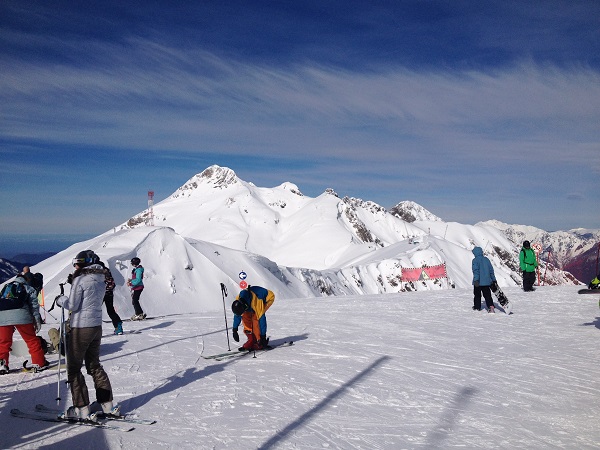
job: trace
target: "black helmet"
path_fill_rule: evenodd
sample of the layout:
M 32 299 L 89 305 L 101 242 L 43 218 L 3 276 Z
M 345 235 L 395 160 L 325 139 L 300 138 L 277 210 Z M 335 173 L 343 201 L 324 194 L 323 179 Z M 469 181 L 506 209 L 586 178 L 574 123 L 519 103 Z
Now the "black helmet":
M 239 315 L 241 316 L 247 309 L 247 305 L 241 301 L 239 300 L 235 300 L 232 304 L 232 310 L 234 314 Z
M 530 242 L 527 240 L 526 239 L 523 243 L 523 247 L 526 248 L 530 248 Z
M 140 264 L 141 262 L 140 258 L 136 257 L 135 257 L 130 260 L 132 261 L 130 261 L 132 265 L 136 266 Z
M 86 267 L 92 264 L 98 263 L 99 257 L 91 250 L 84 250 L 86 251 L 79 252 L 72 262 L 74 266 L 77 265 L 81 267 Z

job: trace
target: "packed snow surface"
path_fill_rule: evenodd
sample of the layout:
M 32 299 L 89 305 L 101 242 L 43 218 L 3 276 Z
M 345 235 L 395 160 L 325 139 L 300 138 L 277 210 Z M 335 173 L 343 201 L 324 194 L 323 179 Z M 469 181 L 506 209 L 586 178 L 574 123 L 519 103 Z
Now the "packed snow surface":
M 597 295 L 577 296 L 577 286 L 541 287 L 532 293 L 523 293 L 517 286 L 503 289 L 514 305 L 512 316 L 473 311 L 471 289 L 454 289 L 392 294 L 277 300 L 267 314 L 272 343 L 294 341 L 294 345 L 223 361 L 208 360 L 205 356 L 237 348 L 224 326 L 233 322 L 229 306 L 236 292 L 229 292 L 224 309 L 204 313 L 177 311 L 169 315 L 154 314 L 163 299 L 147 288 L 141 302 L 149 316 L 157 317 L 143 322 L 125 322 L 126 335 L 114 337 L 111 323 L 106 323 L 100 357 L 113 385 L 115 399 L 128 414 L 158 420 L 155 425 L 139 425 L 128 433 L 15 418 L 8 413 L 13 407 L 32 412 L 36 403 L 57 406 L 57 370 L 34 374 L 15 373 L 0 377 L 0 448 L 173 449 L 455 449 L 597 449 L 600 445 L 600 379 L 598 375 L 600 320 Z M 71 404 L 63 374 L 60 386 L 61 409 Z M 224 303 L 217 279 L 214 290 L 203 294 Z M 13 356 L 10 365 L 16 368 L 23 360 Z M 92 399 L 93 387 L 90 377 L 86 376 Z M 43 326 L 42 334 L 46 335 L 50 323 Z M 55 362 L 58 355 L 48 355 Z

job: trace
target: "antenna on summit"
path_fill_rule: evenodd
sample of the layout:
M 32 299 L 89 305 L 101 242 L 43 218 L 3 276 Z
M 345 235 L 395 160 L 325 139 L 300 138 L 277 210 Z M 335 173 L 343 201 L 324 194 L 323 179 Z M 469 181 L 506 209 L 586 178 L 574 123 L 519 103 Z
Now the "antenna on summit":
M 154 202 L 153 199 L 154 195 L 154 191 L 148 191 L 148 217 L 146 223 L 147 226 L 154 226 L 154 221 L 153 206 Z

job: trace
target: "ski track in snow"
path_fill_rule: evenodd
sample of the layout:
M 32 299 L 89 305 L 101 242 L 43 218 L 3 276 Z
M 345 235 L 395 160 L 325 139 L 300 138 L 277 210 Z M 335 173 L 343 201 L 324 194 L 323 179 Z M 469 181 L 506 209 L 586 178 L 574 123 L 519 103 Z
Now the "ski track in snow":
M 390 295 L 287 300 L 277 301 L 268 313 L 269 333 L 274 343 L 292 339 L 295 345 L 221 361 L 200 359 L 200 352 L 206 355 L 228 351 L 222 312 L 183 315 L 126 323 L 126 329 L 142 333 L 103 337 L 101 358 L 113 385 L 115 399 L 125 411 L 141 418 L 157 418 L 157 425 L 136 425 L 134 432 L 122 433 L 12 418 L 9 409 L 32 410 L 36 403 L 56 406 L 57 371 L 34 374 L 13 374 L 0 377 L 1 448 L 196 449 L 252 448 L 271 449 L 373 449 L 524 448 L 591 449 L 600 446 L 598 369 L 600 321 L 597 302 L 578 296 L 574 287 L 542 288 L 527 294 L 516 288 L 504 289 L 514 305 L 514 315 L 471 311 L 472 295 L 468 289 Z M 61 385 L 62 408 L 71 394 Z M 88 375 L 87 382 L 93 399 L 93 385 Z M 229 337 L 232 351 L 240 346 Z M 107 334 L 112 325 L 105 324 Z

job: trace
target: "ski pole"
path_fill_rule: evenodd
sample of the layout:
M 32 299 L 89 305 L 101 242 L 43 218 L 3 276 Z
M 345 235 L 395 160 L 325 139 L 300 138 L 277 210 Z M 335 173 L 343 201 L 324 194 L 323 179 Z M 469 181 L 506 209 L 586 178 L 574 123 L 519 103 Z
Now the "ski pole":
M 546 275 L 548 267 L 548 266 L 550 263 L 551 251 L 549 251 L 547 261 L 545 268 L 544 274 L 543 276 L 542 285 L 545 285 Z
M 63 345 L 64 327 L 64 307 L 61 306 L 61 316 L 59 336 L 58 355 L 58 373 L 57 392 L 57 396 L 56 400 L 58 405 L 60 405 L 61 396 L 60 395 L 61 371 L 61 353 Z M 60 295 L 64 295 L 64 283 L 59 283 L 60 291 L 61 291 Z M 56 302 L 56 297 L 55 299 L 51 309 L 53 309 Z M 65 353 L 66 356 L 66 350 Z M 66 366 L 66 360 L 65 363 Z
M 45 314 L 46 313 L 52 317 L 52 319 L 56 320 L 56 316 L 55 318 L 54 315 L 50 314 L 49 310 L 46 310 L 45 307 L 41 306 L 39 307 L 44 310 Z
M 222 282 L 221 284 L 220 282 L 223 301 L 224 313 L 226 329 L 227 340 L 228 346 L 228 351 L 230 351 L 231 350 L 228 332 L 228 327 L 226 313 L 225 298 L 227 295 L 227 291 L 226 287 Z

